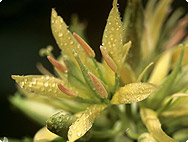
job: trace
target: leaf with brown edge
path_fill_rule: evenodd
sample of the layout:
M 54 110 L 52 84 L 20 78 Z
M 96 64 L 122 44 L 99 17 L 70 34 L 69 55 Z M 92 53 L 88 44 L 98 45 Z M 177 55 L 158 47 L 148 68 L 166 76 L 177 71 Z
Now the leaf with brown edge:
M 176 142 L 175 140 L 170 137 L 162 130 L 160 121 L 159 120 L 157 116 L 156 112 L 153 111 L 153 110 L 145 108 L 142 108 L 140 113 L 141 115 L 142 120 L 146 126 L 149 132 L 157 141 L 162 142 Z
M 141 101 L 145 99 L 149 96 L 160 87 L 157 86 L 149 83 L 143 83 L 139 82 L 137 83 L 133 83 L 126 85 L 123 87 L 122 87 L 116 92 L 111 101 L 112 104 L 128 104 Z
M 102 104 L 96 104 L 91 106 L 84 112 L 83 113 L 69 128 L 68 134 L 68 138 L 69 142 L 73 142 L 80 138 L 84 135 L 85 135 L 87 131 L 91 128 L 93 123 L 94 123 L 95 118 L 99 115 L 100 112 L 104 110 L 107 106 L 108 105 Z

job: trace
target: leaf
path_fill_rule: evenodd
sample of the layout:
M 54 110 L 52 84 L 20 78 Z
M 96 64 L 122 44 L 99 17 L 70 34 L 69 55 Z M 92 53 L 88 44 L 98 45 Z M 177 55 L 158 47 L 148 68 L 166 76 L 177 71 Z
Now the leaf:
M 123 37 L 123 29 L 121 20 L 119 14 L 116 2 L 118 1 L 114 1 L 113 6 L 113 7 L 110 12 L 107 22 L 104 32 L 102 42 L 104 44 L 102 44 L 105 49 L 108 53 L 110 57 L 114 60 L 117 66 L 120 67 L 121 59 L 122 59 L 122 55 Z
M 97 105 L 93 105 L 88 108 L 69 128 L 68 135 L 69 142 L 73 142 L 75 141 L 84 135 L 92 126 L 96 117 L 100 114 L 99 113 L 107 107 L 107 105 L 103 104 L 99 104 Z
M 69 70 L 68 71 L 68 79 L 69 83 L 70 83 L 76 87 L 82 89 L 86 89 L 87 87 L 87 85 L 82 74 L 82 73 L 76 65 L 75 63 L 68 59 L 65 59 L 65 62 Z
M 187 136 L 188 132 L 188 128 L 184 128 L 184 129 L 179 130 L 174 133 L 173 136 L 174 138 L 181 142 L 185 142 L 184 141 L 186 142 L 188 139 L 188 134 Z
M 170 69 L 171 57 L 172 55 L 171 50 L 169 51 L 167 51 L 161 55 L 161 56 L 157 62 L 152 72 L 152 74 L 151 74 L 148 82 L 155 84 L 159 84 L 162 83 L 163 79 L 167 76 Z
M 179 93 L 175 94 L 168 99 L 173 99 L 173 100 L 169 108 L 160 115 L 167 117 L 172 117 L 187 116 L 188 114 L 188 94 L 182 93 Z
M 138 138 L 138 142 L 158 142 L 158 141 L 154 139 L 150 133 L 142 133 Z
M 41 125 L 44 125 L 46 120 L 53 114 L 57 112 L 60 109 L 55 108 L 50 105 L 36 101 L 29 99 L 23 98 L 18 94 L 14 94 L 16 95 L 9 98 L 9 99 L 11 103 L 12 104 L 22 112 L 30 118 Z
M 134 3 L 132 0 L 128 0 L 128 3 L 125 11 L 124 18 L 124 22 L 123 20 L 125 32 L 124 33 L 124 38 L 125 42 L 131 41 L 132 42 L 132 46 L 131 47 L 127 58 L 127 62 L 130 64 L 133 69 L 137 68 L 141 58 L 141 36 L 143 29 L 143 17 L 144 19 L 142 4 L 141 5 L 141 0 L 134 0 Z
M 181 65 L 182 60 L 184 51 L 182 51 L 180 55 L 179 59 L 176 64 L 175 68 L 173 70 L 170 75 L 168 75 L 164 81 L 163 81 L 161 89 L 160 89 L 153 94 L 148 100 L 149 105 L 154 108 L 158 107 L 158 104 L 161 103 L 164 98 L 168 95 L 169 91 L 175 80 L 177 76 L 180 71 Z
M 160 87 L 158 87 L 152 84 L 147 83 L 143 83 L 139 82 L 140 83 L 133 83 L 126 85 L 123 87 L 122 87 L 116 92 L 111 101 L 112 104 L 128 104 L 141 101 L 145 99 L 155 91 Z
M 148 1 L 145 12 L 145 23 L 144 21 L 145 28 L 142 36 L 141 45 L 143 57 L 144 58 L 150 57 L 154 52 L 156 48 L 159 41 L 160 33 L 161 35 L 161 30 L 167 16 L 168 16 L 169 6 L 172 1 L 173 0 L 160 0 L 156 5 L 156 0 L 150 0 L 152 1 Z
M 123 64 L 120 71 L 119 70 L 119 74 L 122 80 L 125 84 L 128 84 L 136 81 L 136 77 L 134 72 L 132 68 L 131 68 L 129 64 L 125 63 L 126 64 Z
M 54 97 L 70 99 L 71 97 L 67 95 L 60 91 L 60 90 L 57 85 L 59 83 L 60 83 L 66 86 L 71 90 L 74 89 L 70 86 L 67 85 L 69 84 L 65 84 L 65 82 L 59 79 L 52 77 L 41 75 L 30 75 L 24 76 L 12 75 L 12 78 L 17 82 L 20 87 L 25 89 L 26 90 L 30 92 L 44 96 L 50 97 Z
M 175 28 L 177 25 L 177 23 L 179 19 L 183 14 L 183 10 L 182 8 L 178 8 L 178 9 L 174 11 L 167 21 L 163 28 L 162 29 L 163 32 L 161 34 L 159 38 L 160 43 L 159 41 L 157 47 L 158 49 L 159 47 L 162 51 L 164 48 L 168 49 L 168 48 L 164 46 L 168 45 L 166 44 L 171 42 L 170 41 L 169 39 L 175 35 L 173 34 L 172 36 L 172 32 L 173 28 Z
M 82 61 L 92 72 L 96 73 L 95 69 L 93 67 L 90 59 L 85 53 L 80 45 L 73 36 L 71 32 L 66 28 L 68 28 L 67 26 L 61 17 L 57 15 L 56 11 L 53 9 L 52 8 L 51 23 L 52 32 L 54 36 L 54 39 L 55 37 L 57 43 L 59 47 L 66 56 L 75 63 L 76 63 L 76 61 L 73 54 L 73 50 L 75 50 L 79 55 Z
M 162 142 L 176 142 L 175 140 L 170 137 L 162 130 L 160 121 L 159 120 L 156 113 L 153 110 L 145 108 L 142 108 L 140 113 L 141 115 L 142 120 L 146 126 L 149 132 L 157 141 Z
M 172 66 L 175 66 L 176 64 L 176 63 L 180 57 L 182 49 L 184 49 L 184 53 L 182 61 L 182 65 L 184 65 L 188 63 L 188 55 L 187 57 L 188 53 L 188 44 L 181 44 L 172 49 Z
M 39 142 L 44 141 L 48 142 L 46 141 L 51 141 L 58 137 L 58 136 L 52 133 L 45 127 L 42 128 L 35 134 L 34 138 L 34 142 Z

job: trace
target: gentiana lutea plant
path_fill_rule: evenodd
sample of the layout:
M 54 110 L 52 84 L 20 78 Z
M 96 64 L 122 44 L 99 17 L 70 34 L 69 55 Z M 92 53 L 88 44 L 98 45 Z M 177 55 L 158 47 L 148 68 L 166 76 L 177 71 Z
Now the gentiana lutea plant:
M 112 6 L 105 28 L 100 49 L 102 56 L 102 61 L 98 62 L 95 58 L 95 53 L 85 40 L 83 35 L 84 29 L 78 21 L 73 19 L 73 24 L 69 27 L 78 33 L 69 31 L 67 26 L 62 18 L 52 8 L 51 21 L 51 27 L 53 35 L 61 51 L 61 55 L 56 59 L 53 55 L 51 46 L 40 50 L 40 55 L 45 55 L 54 67 L 55 75 L 46 70 L 42 65 L 37 65 L 43 75 L 25 75 L 27 76 L 11 75 L 18 85 L 18 91 L 14 96 L 10 98 L 10 102 L 24 113 L 44 127 L 35 134 L 34 139 L 35 142 L 40 142 L 45 141 L 52 142 L 69 141 L 67 142 L 81 141 L 92 142 L 96 141 L 107 142 L 167 142 L 186 141 L 188 137 L 188 77 L 187 73 L 188 69 L 188 60 L 187 56 L 188 50 L 188 38 L 186 29 L 188 22 L 188 15 L 184 15 L 181 9 L 176 10 L 171 14 L 169 13 L 172 0 L 149 0 L 144 10 L 140 0 L 129 0 L 124 14 L 123 21 L 121 21 L 117 5 L 117 0 L 114 0 Z

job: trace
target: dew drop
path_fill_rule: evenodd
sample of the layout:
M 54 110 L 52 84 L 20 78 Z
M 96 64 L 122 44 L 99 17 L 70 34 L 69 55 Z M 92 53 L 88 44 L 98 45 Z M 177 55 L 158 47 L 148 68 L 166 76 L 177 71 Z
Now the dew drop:
M 70 42 L 71 46 L 74 42 L 72 41 Z
M 51 77 L 48 76 L 46 76 L 46 80 L 47 80 Z
M 61 32 L 57 35 L 60 37 L 64 36 L 63 35 L 63 33 Z
M 81 135 L 81 133 L 79 133 L 76 135 L 80 137 Z
M 48 87 L 48 83 L 46 81 L 44 84 L 45 87 Z

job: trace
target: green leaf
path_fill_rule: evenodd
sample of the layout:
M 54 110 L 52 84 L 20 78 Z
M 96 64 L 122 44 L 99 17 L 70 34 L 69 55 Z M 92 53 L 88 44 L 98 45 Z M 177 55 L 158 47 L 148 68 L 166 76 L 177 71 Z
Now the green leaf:
M 65 60 L 66 64 L 68 68 L 68 81 L 73 85 L 78 88 L 83 89 L 85 89 L 87 85 L 81 72 L 74 62 L 70 61 L 72 60 L 66 59 Z
M 17 93 L 18 94 L 14 94 L 16 95 L 9 98 L 9 99 L 12 104 L 22 112 L 30 118 L 36 122 L 42 125 L 44 125 L 46 120 L 53 114 L 59 110 L 60 109 L 56 109 L 56 108 L 46 104 L 42 103 L 29 99 L 23 98 Z
M 185 128 L 177 131 L 173 134 L 173 138 L 177 139 L 178 141 L 183 142 L 187 140 L 188 140 L 188 128 Z
M 137 68 L 141 58 L 141 40 L 142 32 L 144 28 L 143 27 L 143 18 L 144 18 L 143 14 L 143 10 L 141 2 L 141 0 L 136 0 L 133 2 L 130 0 L 128 0 L 128 2 L 124 16 L 124 22 L 123 20 L 125 32 L 124 33 L 124 42 L 132 41 L 132 45 L 131 47 L 127 58 L 127 62 L 130 64 L 133 69 Z

